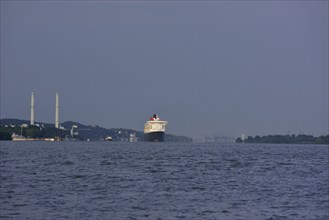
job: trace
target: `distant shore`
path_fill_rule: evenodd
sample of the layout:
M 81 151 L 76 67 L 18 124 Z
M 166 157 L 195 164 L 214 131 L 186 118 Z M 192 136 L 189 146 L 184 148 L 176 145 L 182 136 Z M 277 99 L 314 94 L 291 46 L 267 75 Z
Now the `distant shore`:
M 303 135 L 298 135 L 292 134 L 294 135 L 277 135 L 257 136 L 253 137 L 249 136 L 245 139 L 239 138 L 236 139 L 236 143 L 262 143 L 281 144 L 324 144 L 329 145 L 329 135 L 326 135 L 315 137 L 311 135 L 307 135 L 301 134 Z
M 17 119 L 0 119 L 0 140 L 33 140 L 58 141 L 62 140 L 79 141 L 107 141 L 109 138 L 114 141 L 135 142 L 144 141 L 144 132 L 132 129 L 120 128 L 112 128 L 108 129 L 95 125 L 84 125 L 78 122 L 68 121 L 61 123 L 59 128 L 55 128 L 54 124 L 39 122 L 35 122 L 34 125 L 30 125 L 30 121 Z M 192 138 L 184 136 L 180 136 L 169 134 L 165 134 L 165 141 L 170 142 L 192 142 Z

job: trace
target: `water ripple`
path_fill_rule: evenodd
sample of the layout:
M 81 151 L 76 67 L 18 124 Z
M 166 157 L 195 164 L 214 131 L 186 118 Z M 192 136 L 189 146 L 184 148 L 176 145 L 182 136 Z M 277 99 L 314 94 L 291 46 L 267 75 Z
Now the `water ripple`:
M 0 160 L 0 219 L 147 219 L 329 219 L 329 190 L 327 184 L 329 180 L 328 165 L 328 146 L 288 145 L 229 145 L 178 143 L 100 143 L 70 142 L 48 143 L 19 143 L 7 142 L 1 143 Z

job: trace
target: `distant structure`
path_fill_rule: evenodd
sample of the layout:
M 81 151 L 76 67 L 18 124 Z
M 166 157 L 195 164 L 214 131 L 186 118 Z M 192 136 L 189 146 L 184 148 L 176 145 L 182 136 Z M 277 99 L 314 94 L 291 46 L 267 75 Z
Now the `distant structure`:
M 222 144 L 234 143 L 235 141 L 235 139 L 232 133 L 226 132 L 227 133 L 223 133 L 213 134 L 213 136 L 210 136 L 206 135 L 204 140 L 206 141 L 204 142 L 211 143 L 224 143 Z
M 242 142 L 244 142 L 246 138 L 246 135 L 244 134 L 242 134 L 241 137 Z
M 55 115 L 55 127 L 59 129 L 60 128 L 59 125 L 59 93 L 56 93 L 56 100 Z
M 30 121 L 30 125 L 34 125 L 34 92 L 32 92 L 31 97 L 31 114 Z
M 78 136 L 79 134 L 79 132 L 75 130 L 79 128 L 78 127 L 77 125 L 73 125 L 70 131 L 70 134 L 72 138 L 74 138 Z
M 136 133 L 134 132 L 132 133 L 130 133 L 129 138 L 129 142 L 137 142 L 137 140 Z

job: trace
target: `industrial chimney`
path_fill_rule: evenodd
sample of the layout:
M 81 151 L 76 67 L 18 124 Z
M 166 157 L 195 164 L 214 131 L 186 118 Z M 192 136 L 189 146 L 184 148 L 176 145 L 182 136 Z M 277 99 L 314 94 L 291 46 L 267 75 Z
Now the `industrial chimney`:
M 56 93 L 56 100 L 55 115 L 55 127 L 58 128 L 59 128 L 59 93 Z
M 31 114 L 30 121 L 30 125 L 34 125 L 34 92 L 32 92 L 31 97 Z

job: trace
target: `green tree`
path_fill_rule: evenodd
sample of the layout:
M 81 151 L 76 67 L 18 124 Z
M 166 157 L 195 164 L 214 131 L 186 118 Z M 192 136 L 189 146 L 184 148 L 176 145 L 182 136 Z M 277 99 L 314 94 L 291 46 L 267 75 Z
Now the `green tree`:
M 1 130 L 0 131 L 0 140 L 12 140 L 11 134 L 8 132 Z
M 43 137 L 42 132 L 39 127 L 33 125 L 29 126 L 28 128 L 26 128 L 24 133 L 26 137 L 35 138 L 41 138 Z

